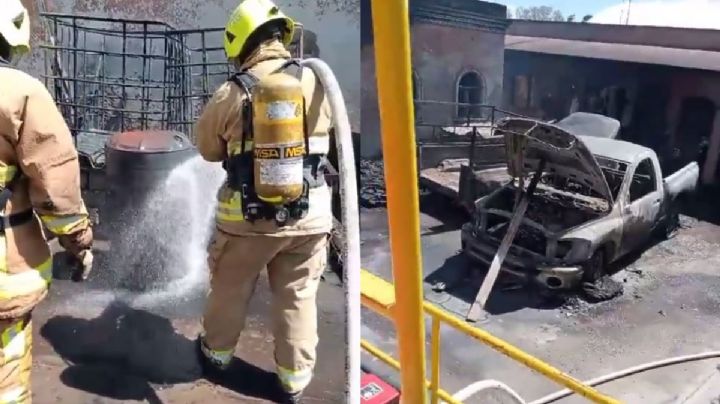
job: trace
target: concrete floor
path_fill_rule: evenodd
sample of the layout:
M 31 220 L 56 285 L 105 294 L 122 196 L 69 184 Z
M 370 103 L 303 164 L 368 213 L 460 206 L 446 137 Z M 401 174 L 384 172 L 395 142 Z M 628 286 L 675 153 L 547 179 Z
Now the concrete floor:
M 193 340 L 200 329 L 200 318 L 205 290 L 201 288 L 187 293 L 169 291 L 150 299 L 147 293 L 128 292 L 118 295 L 116 290 L 107 290 L 105 281 L 114 268 L 98 268 L 85 284 L 69 282 L 60 259 L 56 272 L 56 279 L 49 296 L 34 312 L 33 403 L 93 403 L 137 402 L 160 403 L 259 403 L 274 402 L 274 371 L 272 338 L 268 328 L 268 302 L 270 297 L 266 279 L 261 278 L 251 306 L 247 327 L 235 352 L 236 358 L 226 379 L 213 384 L 202 379 L 195 359 Z M 335 279 L 328 279 L 320 288 L 318 299 L 320 343 L 315 377 L 307 392 L 307 403 L 337 403 L 343 401 L 345 359 L 343 294 Z
M 631 257 L 622 262 L 614 278 L 624 283 L 624 295 L 614 300 L 593 305 L 573 298 L 563 301 L 549 302 L 526 290 L 497 290 L 491 296 L 487 308 L 491 315 L 487 323 L 477 325 L 580 379 L 589 379 L 632 366 L 673 356 L 720 349 L 717 331 L 720 327 L 720 228 L 707 222 L 684 220 L 691 226 L 681 230 L 676 237 L 653 246 L 637 257 Z M 444 214 L 448 206 L 431 198 L 423 201 L 421 225 L 426 299 L 464 318 L 483 276 L 474 275 L 468 262 L 459 253 L 459 226 L 465 218 Z M 452 393 L 478 380 L 493 379 L 506 383 L 529 402 L 561 389 L 561 387 L 494 351 L 451 329 L 443 328 L 442 333 L 442 386 Z M 719 386 L 708 381 L 718 379 L 718 359 L 655 370 L 603 385 L 600 390 L 627 403 L 711 403 L 720 396 Z M 384 208 L 362 211 L 363 266 L 386 279 L 391 279 L 390 259 Z M 387 321 L 368 313 L 363 317 L 363 337 L 394 354 L 396 342 L 393 327 Z M 496 398 L 473 396 L 467 403 L 509 402 Z M 447 283 L 448 290 L 441 293 L 433 292 L 431 285 L 439 281 Z M 571 397 L 559 403 L 585 403 L 584 399 Z

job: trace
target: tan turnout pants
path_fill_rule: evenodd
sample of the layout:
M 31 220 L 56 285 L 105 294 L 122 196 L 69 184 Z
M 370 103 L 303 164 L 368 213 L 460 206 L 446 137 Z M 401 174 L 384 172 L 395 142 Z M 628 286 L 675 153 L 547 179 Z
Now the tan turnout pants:
M 31 351 L 32 332 L 30 314 L 21 319 L 0 321 L 1 348 L 0 357 L 2 364 L 0 368 L 0 404 L 7 404 L 12 403 L 17 404 L 30 403 L 31 390 L 30 385 L 30 375 L 32 362 Z
M 222 364 L 228 364 L 244 326 L 249 302 L 261 271 L 266 267 L 272 296 L 272 329 L 275 345 L 274 355 L 279 378 L 284 388 L 290 392 L 302 391 L 310 382 L 316 357 L 316 347 L 318 342 L 316 294 L 327 260 L 327 234 L 287 237 L 254 236 L 236 236 L 216 231 L 208 249 L 208 260 L 211 278 L 210 290 L 203 321 L 204 332 L 203 341 L 208 350 L 204 353 Z

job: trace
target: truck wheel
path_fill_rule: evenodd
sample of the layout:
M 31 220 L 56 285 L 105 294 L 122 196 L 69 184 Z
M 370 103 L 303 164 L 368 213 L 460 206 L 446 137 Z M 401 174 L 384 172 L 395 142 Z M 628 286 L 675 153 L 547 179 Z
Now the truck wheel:
M 582 284 L 582 289 L 587 299 L 592 302 L 597 302 L 609 300 L 623 293 L 623 288 L 622 284 L 617 282 L 608 276 L 606 274 L 604 249 L 600 248 L 593 255 L 584 268 Z
M 598 248 L 593 254 L 591 258 L 585 263 L 583 270 L 582 281 L 584 282 L 595 283 L 605 275 L 605 257 L 602 249 Z
M 663 224 L 663 230 L 662 234 L 663 238 L 668 239 L 674 237 L 680 227 L 678 210 L 672 207 L 669 213 Z

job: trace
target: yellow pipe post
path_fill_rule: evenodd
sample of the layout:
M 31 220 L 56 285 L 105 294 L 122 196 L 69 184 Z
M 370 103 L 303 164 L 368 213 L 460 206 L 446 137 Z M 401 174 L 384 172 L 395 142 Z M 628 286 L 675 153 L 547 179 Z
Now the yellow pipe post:
M 439 404 L 439 399 L 438 391 L 440 388 L 440 327 L 441 323 L 438 317 L 433 316 L 432 319 L 431 348 L 431 367 L 432 365 L 431 374 L 431 404 Z
M 425 376 L 425 328 L 423 314 L 422 274 L 416 158 L 413 103 L 412 98 L 409 15 L 408 0 L 371 0 L 379 107 L 381 123 L 391 251 L 394 283 L 400 287 L 395 287 L 396 305 L 392 310 L 398 336 L 399 358 L 401 365 L 401 390 L 403 403 L 414 404 L 426 403 Z

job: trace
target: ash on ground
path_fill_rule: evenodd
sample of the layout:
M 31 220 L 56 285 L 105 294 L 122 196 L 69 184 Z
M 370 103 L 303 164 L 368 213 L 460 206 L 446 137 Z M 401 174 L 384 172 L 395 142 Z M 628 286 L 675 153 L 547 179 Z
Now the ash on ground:
M 384 168 L 382 160 L 361 160 L 360 164 L 361 178 L 360 202 L 362 207 L 369 208 L 373 208 L 384 207 L 386 203 L 386 196 L 384 178 Z

